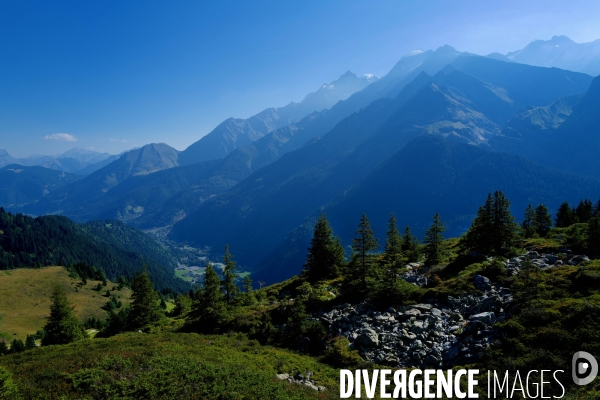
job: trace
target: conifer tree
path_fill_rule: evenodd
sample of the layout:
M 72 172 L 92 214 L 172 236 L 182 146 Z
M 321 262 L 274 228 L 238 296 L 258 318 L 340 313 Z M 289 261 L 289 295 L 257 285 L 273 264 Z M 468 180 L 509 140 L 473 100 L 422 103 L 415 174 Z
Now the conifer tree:
M 467 233 L 461 238 L 460 245 L 464 252 L 474 251 L 486 255 L 501 255 L 509 248 L 513 246 L 517 236 L 518 228 L 510 211 L 510 203 L 502 192 L 496 191 L 493 196 L 489 193 L 485 205 L 479 208 L 477 215 Z
M 401 249 L 403 254 L 406 258 L 406 261 L 410 263 L 417 262 L 420 260 L 421 256 L 420 248 L 418 239 L 412 236 L 411 231 L 409 226 L 406 226 L 405 233 L 402 238 L 402 242 Z
M 388 224 L 388 230 L 386 236 L 386 241 L 384 253 L 381 261 L 383 270 L 382 283 L 381 288 L 386 296 L 395 294 L 400 270 L 403 266 L 406 260 L 402 252 L 402 238 L 398 230 L 394 214 L 391 214 Z
M 575 211 L 576 219 L 577 217 L 577 222 L 583 223 L 587 223 L 591 219 L 593 215 L 593 205 L 591 201 L 587 199 L 581 200 L 578 206 Z
M 11 344 L 11 350 L 10 348 L 11 353 L 19 353 L 25 351 L 26 349 L 25 345 L 21 339 L 14 339 L 12 343 Z
M 70 303 L 65 292 L 61 287 L 57 285 L 52 293 L 50 311 L 50 315 L 47 319 L 46 325 L 43 328 L 46 333 L 42 341 L 42 345 L 66 344 L 79 340 L 84 339 L 86 335 L 83 329 L 80 325 L 74 313 L 74 308 Z
M 373 263 L 371 253 L 379 248 L 378 240 L 375 237 L 366 214 L 362 215 L 359 227 L 355 233 L 357 236 L 353 241 L 352 250 L 353 248 L 353 262 L 358 276 L 365 290 L 367 287 L 367 280 L 373 273 L 372 269 Z
M 173 316 L 185 316 L 189 312 L 191 308 L 192 300 L 190 296 L 186 294 L 181 294 L 176 297 L 175 302 L 175 307 L 172 313 Z
M 599 199 L 594 207 L 593 211 L 593 215 L 596 216 L 600 216 L 600 199 Z
M 442 243 L 444 239 L 443 233 L 445 229 L 444 225 L 440 218 L 439 213 L 435 213 L 434 220 L 432 224 L 425 234 L 424 240 L 425 246 L 424 250 L 427 261 L 427 264 L 432 265 L 439 264 L 441 261 L 442 252 L 441 251 Z
M 5 341 L 1 339 L 0 340 L 0 355 L 5 355 L 10 353 L 10 351 Z
M 344 251 L 340 241 L 334 234 L 325 214 L 321 214 L 315 224 L 310 246 L 308 250 L 307 259 L 304 267 L 303 274 L 311 281 L 316 281 L 338 277 L 340 273 L 340 268 L 344 266 Z
M 524 218 L 521 227 L 523 237 L 528 238 L 532 238 L 536 235 L 537 231 L 536 222 L 536 212 L 530 203 L 525 211 Z
M 561 228 L 568 227 L 576 222 L 576 218 L 575 211 L 569 206 L 568 202 L 563 202 L 557 211 L 555 219 L 555 226 Z
M 244 279 L 243 287 L 244 291 L 244 305 L 248 306 L 254 304 L 255 300 L 254 292 L 253 291 L 252 282 L 251 278 L 247 275 Z
M 587 234 L 587 240 L 586 247 L 595 254 L 600 254 L 600 216 L 594 216 L 588 221 Z
M 551 215 L 548 209 L 544 204 L 540 204 L 535 210 L 535 225 L 536 233 L 541 237 L 545 237 L 549 231 L 553 224 Z
M 132 297 L 130 320 L 131 328 L 136 329 L 146 325 L 154 323 L 159 321 L 161 317 L 161 313 L 159 310 L 159 297 L 154 289 L 154 285 L 150 279 L 144 266 L 143 271 L 135 275 L 131 288 L 133 292 Z
M 233 257 L 229 251 L 229 246 L 228 243 L 225 247 L 225 251 L 223 259 L 224 267 L 223 274 L 224 276 L 221 284 L 224 295 L 225 302 L 230 306 L 232 305 L 235 299 L 238 289 L 235 284 L 236 274 L 235 275 L 236 268 L 236 264 L 233 260 Z
M 32 349 L 36 347 L 35 339 L 34 336 L 30 335 L 27 335 L 26 341 L 25 343 L 25 347 L 27 350 Z
M 223 319 L 226 311 L 224 297 L 221 291 L 221 286 L 218 274 L 214 270 L 210 262 L 206 267 L 203 287 L 196 292 L 192 304 L 192 309 L 188 316 L 188 321 L 194 325 L 198 331 L 211 332 L 215 330 Z

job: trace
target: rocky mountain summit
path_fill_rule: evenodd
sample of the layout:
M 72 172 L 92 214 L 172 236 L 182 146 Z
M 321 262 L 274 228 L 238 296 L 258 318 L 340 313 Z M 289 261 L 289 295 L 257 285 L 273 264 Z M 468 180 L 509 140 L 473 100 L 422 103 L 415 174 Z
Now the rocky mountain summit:
M 376 363 L 395 367 L 444 368 L 471 363 L 478 359 L 486 348 L 494 344 L 499 338 L 499 331 L 493 324 L 503 321 L 509 316 L 513 303 L 513 296 L 509 290 L 481 275 L 475 275 L 472 280 L 477 292 L 461 294 L 455 297 L 449 296 L 444 300 L 433 300 L 419 304 L 387 309 L 381 312 L 367 302 L 353 305 L 347 304 L 336 306 L 333 310 L 316 314 L 313 318 L 328 327 L 331 335 L 346 337 L 363 358 Z M 532 266 L 542 269 L 565 265 L 575 265 L 590 260 L 587 256 L 571 254 L 548 254 L 530 251 L 521 256 L 512 258 L 502 263 L 509 274 L 516 275 L 529 259 Z M 426 270 L 417 263 L 406 265 L 407 271 L 400 276 L 417 286 L 427 285 Z

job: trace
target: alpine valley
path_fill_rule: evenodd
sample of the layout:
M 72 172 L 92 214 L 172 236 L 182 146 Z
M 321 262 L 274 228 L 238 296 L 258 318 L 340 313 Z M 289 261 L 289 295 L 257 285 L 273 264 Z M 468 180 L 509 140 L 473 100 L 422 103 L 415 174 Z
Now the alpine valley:
M 67 335 L 49 321 L 29 323 L 30 333 L 3 331 L 26 311 L 10 313 L 0 304 L 0 355 L 0 388 L 16 398 L 44 398 L 46 390 L 61 398 L 337 398 L 338 368 L 447 368 L 475 364 L 482 370 L 531 370 L 543 362 L 550 369 L 567 369 L 574 350 L 600 351 L 600 170 L 600 41 L 579 44 L 562 35 L 547 41 L 537 40 L 518 51 L 484 56 L 459 51 L 449 45 L 404 55 L 384 77 L 347 72 L 296 102 L 265 110 L 247 119 L 229 118 L 181 152 L 165 143 L 151 143 L 116 156 L 76 148 L 61 155 L 15 158 L 0 149 L 0 290 L 15 293 L 26 284 L 17 271 L 30 268 L 32 282 L 78 323 Z M 566 384 L 571 398 L 597 398 L 599 384 L 585 390 Z M 64 306 L 76 297 L 89 308 Z M 64 289 L 46 287 L 55 278 Z M 23 345 L 28 342 L 26 352 L 8 351 Z M 88 335 L 99 337 L 86 344 L 81 338 Z M 552 386 L 547 393 L 560 394 L 560 387 Z

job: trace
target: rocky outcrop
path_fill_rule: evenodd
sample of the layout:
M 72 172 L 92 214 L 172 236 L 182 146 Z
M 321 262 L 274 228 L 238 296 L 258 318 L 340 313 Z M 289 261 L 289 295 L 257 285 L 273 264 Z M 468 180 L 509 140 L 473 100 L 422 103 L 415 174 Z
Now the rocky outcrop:
M 497 331 L 492 326 L 496 321 L 504 319 L 506 315 L 505 309 L 512 303 L 512 297 L 507 290 L 489 282 L 487 278 L 479 276 L 475 279 L 487 282 L 487 288 L 481 295 L 467 294 L 456 297 L 449 297 L 445 303 L 437 302 L 412 305 L 396 309 L 389 308 L 383 312 L 378 311 L 368 303 L 364 302 L 357 305 L 344 304 L 335 308 L 329 312 L 318 314 L 317 319 L 329 327 L 331 335 L 347 337 L 353 347 L 367 360 L 391 366 L 420 367 L 431 367 L 440 368 L 473 361 L 494 341 Z
M 589 257 L 584 255 L 579 255 L 571 253 L 568 249 L 559 249 L 564 252 L 558 254 L 552 253 L 539 253 L 536 251 L 530 251 L 521 256 L 512 258 L 505 262 L 504 264 L 509 273 L 513 275 L 517 275 L 526 259 L 529 258 L 534 265 L 542 269 L 544 269 L 566 265 L 577 265 L 583 262 L 590 261 Z
M 317 386 L 316 382 L 309 378 L 314 374 L 310 371 L 308 371 L 303 374 L 297 374 L 293 376 L 287 373 L 277 374 L 276 376 L 278 379 L 288 381 L 286 382 L 302 385 L 317 391 L 324 391 L 327 389 L 323 386 Z
M 369 361 L 391 366 L 430 368 L 444 368 L 475 361 L 497 338 L 497 329 L 493 326 L 496 322 L 505 320 L 513 302 L 513 297 L 509 290 L 498 285 L 485 276 L 477 275 L 473 277 L 473 283 L 478 292 L 449 296 L 445 300 L 388 309 L 382 312 L 365 302 L 356 305 L 346 304 L 335 307 L 332 311 L 319 313 L 313 318 L 327 326 L 332 336 L 344 336 L 350 341 L 351 347 L 359 351 L 362 357 Z M 590 259 L 586 256 L 570 254 L 567 250 L 559 255 L 540 253 L 532 251 L 503 263 L 509 274 L 516 275 L 522 268 L 524 262 L 529 259 L 533 265 L 543 269 L 564 265 L 576 265 Z M 418 286 L 426 286 L 427 279 L 423 274 L 427 271 L 418 263 L 408 264 L 401 278 Z

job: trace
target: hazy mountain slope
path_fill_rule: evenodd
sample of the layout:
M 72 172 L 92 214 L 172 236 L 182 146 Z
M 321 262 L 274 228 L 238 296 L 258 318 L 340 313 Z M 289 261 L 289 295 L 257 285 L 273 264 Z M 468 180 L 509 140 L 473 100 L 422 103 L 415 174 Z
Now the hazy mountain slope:
M 37 155 L 32 155 L 28 157 L 18 159 L 10 156 L 6 150 L 0 149 L 0 167 L 9 164 L 19 164 L 25 166 L 40 166 L 51 169 L 82 175 L 92 172 L 106 164 L 101 164 L 104 160 L 114 157 L 107 153 L 101 153 L 80 148 L 75 148 L 57 156 Z
M 507 58 L 519 63 L 548 67 L 554 67 L 574 71 L 583 72 L 595 76 L 600 75 L 600 40 L 580 44 L 573 41 L 569 38 L 565 36 L 555 36 L 548 40 L 536 40 L 530 43 L 524 48 L 520 50 L 508 53 Z
M 380 163 L 416 136 L 427 134 L 437 135 L 465 143 L 485 145 L 502 127 L 492 120 L 500 122 L 518 111 L 518 105 L 531 101 L 541 101 L 555 94 L 559 96 L 585 87 L 592 78 L 582 74 L 557 72 L 549 69 L 515 64 L 486 59 L 483 63 L 471 56 L 456 61 L 456 67 L 446 69 L 406 99 L 379 100 L 363 110 L 345 119 L 319 140 L 287 154 L 275 162 L 254 173 L 231 190 L 203 203 L 197 211 L 175 225 L 171 233 L 173 238 L 198 244 L 219 247 L 228 242 L 238 255 L 241 262 L 256 263 L 276 246 L 277 242 L 315 210 L 330 202 L 341 193 L 348 190 Z M 521 81 L 520 87 L 510 84 L 510 90 L 496 85 L 512 75 Z M 487 77 L 488 81 L 484 82 L 463 71 Z M 563 76 L 573 77 L 574 84 L 564 84 Z M 196 226 L 202 226 L 210 228 L 199 232 Z M 527 79 L 536 73 L 541 76 L 534 79 Z M 243 232 L 254 232 L 249 237 Z M 530 94 L 538 89 L 542 93 Z
M 572 174 L 546 167 L 515 155 L 488 151 L 483 148 L 456 142 L 433 135 L 425 135 L 413 139 L 406 146 L 369 174 L 351 190 L 342 194 L 329 204 L 316 211 L 297 228 L 288 233 L 285 240 L 269 255 L 259 263 L 264 269 L 257 273 L 253 279 L 268 282 L 275 282 L 300 272 L 312 232 L 312 225 L 320 212 L 325 212 L 335 231 L 341 238 L 344 245 L 350 245 L 362 213 L 366 213 L 383 247 L 387 222 L 391 213 L 395 213 L 400 229 L 408 224 L 420 239 L 435 213 L 439 212 L 447 228 L 446 236 L 458 236 L 468 228 L 479 205 L 483 204 L 488 193 L 498 190 L 503 191 L 510 200 L 513 214 L 520 220 L 527 205 L 545 203 L 554 212 L 563 201 L 577 202 L 582 198 L 597 198 L 600 194 L 600 180 Z
M 316 208 L 331 201 L 341 192 L 351 187 L 389 154 L 400 148 L 409 140 L 417 135 L 429 133 L 452 134 L 455 138 L 469 142 L 479 142 L 482 136 L 491 135 L 498 127 L 481 114 L 468 107 L 469 101 L 457 95 L 450 89 L 430 82 L 413 94 L 411 88 L 405 89 L 413 96 L 406 98 L 402 95 L 393 101 L 385 99 L 375 102 L 364 110 L 347 118 L 321 139 L 296 151 L 287 154 L 276 162 L 261 169 L 229 191 L 202 204 L 198 210 L 187 218 L 176 224 L 172 232 L 172 238 L 213 246 L 228 242 L 235 246 L 240 258 L 267 251 L 275 246 L 282 236 L 298 224 Z M 200 232 L 195 231 L 194 226 L 211 226 L 211 231 Z M 249 230 L 253 232 L 252 238 L 245 235 Z
M 473 76 L 487 83 L 503 88 L 508 96 L 512 99 L 517 99 L 519 107 L 534 106 L 545 106 L 562 97 L 586 93 L 594 77 L 586 74 L 553 68 L 544 68 L 515 63 L 509 63 L 478 56 L 462 56 L 451 64 L 457 69 Z
M 111 188 L 133 176 L 147 175 L 165 169 L 171 168 L 177 165 L 177 151 L 169 146 L 162 144 L 150 144 L 138 149 L 125 153 L 117 160 L 72 184 L 52 192 L 39 202 L 26 206 L 23 210 L 30 213 L 35 214 L 62 213 L 94 198 L 100 197 Z
M 573 107 L 579 102 L 583 95 L 576 95 L 559 99 L 550 105 L 543 107 L 529 107 L 524 110 L 513 117 L 502 130 L 499 134 L 492 138 L 489 145 L 496 150 L 520 155 L 540 161 L 544 160 L 539 156 L 548 150 L 550 142 L 551 133 L 555 130 L 570 116 L 573 111 Z
M 223 122 L 208 134 L 181 152 L 179 160 L 182 165 L 190 164 L 203 161 L 222 158 L 237 148 L 251 143 L 269 133 L 277 129 L 297 122 L 312 112 L 328 109 L 340 100 L 344 100 L 354 93 L 361 90 L 377 78 L 370 76 L 357 77 L 354 73 L 348 71 L 335 81 L 321 86 L 317 91 L 309 94 L 299 103 L 291 103 L 283 107 L 275 108 L 269 108 L 247 119 L 230 118 Z
M 324 134 L 332 128 L 352 110 L 354 106 L 344 107 L 345 101 L 339 101 L 333 109 L 311 114 L 297 123 L 275 130 L 249 145 L 238 148 L 222 160 L 218 161 L 211 174 L 205 174 L 205 167 L 200 167 L 200 173 L 193 166 L 170 169 L 155 177 L 139 177 L 134 180 L 128 180 L 125 186 L 117 186 L 103 195 L 76 202 L 64 202 L 65 206 L 60 212 L 78 221 L 96 218 L 118 218 L 143 228 L 168 225 L 179 220 L 197 208 L 206 199 L 230 188 L 253 172 L 277 159 L 287 152 L 300 148 L 309 140 Z M 409 85 L 403 93 L 406 98 L 431 78 L 422 72 Z M 360 92 L 355 94 L 354 107 L 368 101 L 368 97 L 362 98 Z M 398 81 L 387 79 L 388 83 L 398 84 Z M 31 208 L 28 210 L 39 210 L 39 208 Z M 182 174 L 186 177 L 181 180 Z
M 498 136 L 491 143 L 494 148 L 523 155 L 543 164 L 572 172 L 600 178 L 600 160 L 598 156 L 598 148 L 600 148 L 600 118 L 598 114 L 600 107 L 600 78 L 595 78 L 586 94 L 582 96 L 571 97 L 560 100 L 547 107 L 529 109 L 516 116 Z
M 555 131 L 551 132 L 550 139 L 551 151 L 545 163 L 571 171 L 596 177 L 600 177 L 600 159 L 599 155 L 600 143 L 600 100 L 600 77 L 596 77 L 592 83 L 588 91 L 574 107 L 571 114 Z
M 52 191 L 67 185 L 81 178 L 80 176 L 36 166 L 30 167 L 14 164 L 0 168 L 0 206 L 7 208 L 19 207 L 24 204 L 30 203 L 38 200 Z

